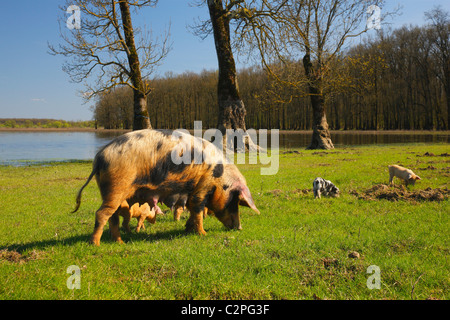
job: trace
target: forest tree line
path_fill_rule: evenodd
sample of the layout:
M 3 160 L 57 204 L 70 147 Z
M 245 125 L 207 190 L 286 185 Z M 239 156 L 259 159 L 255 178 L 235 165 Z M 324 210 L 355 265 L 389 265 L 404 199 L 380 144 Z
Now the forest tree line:
M 378 32 L 376 36 L 367 39 L 361 44 L 353 47 L 336 57 L 332 65 L 326 85 L 326 113 L 330 129 L 335 130 L 449 130 L 450 49 L 449 45 L 450 24 L 446 23 L 446 30 L 439 30 L 431 25 L 403 27 L 388 33 Z M 169 74 L 146 82 L 152 91 L 147 97 L 148 112 L 154 128 L 183 128 L 192 129 L 195 120 L 201 120 L 204 129 L 217 127 L 217 71 L 205 71 L 198 73 L 187 72 L 179 75 Z M 247 111 L 245 127 L 258 129 L 307 130 L 312 129 L 312 106 L 304 87 L 283 85 L 276 81 L 260 67 L 254 66 L 238 71 L 239 90 Z M 101 94 L 93 107 L 94 120 L 107 129 L 131 129 L 133 124 L 133 92 L 129 87 L 123 86 Z M 300 61 L 293 61 L 280 71 L 287 78 L 301 78 L 303 71 Z
M 58 128 L 56 129 L 65 128 L 95 128 L 95 121 L 91 120 L 85 121 L 81 120 L 77 121 L 69 121 L 58 119 L 29 118 L 0 118 L 0 128 L 12 128 L 16 129 L 29 128 Z

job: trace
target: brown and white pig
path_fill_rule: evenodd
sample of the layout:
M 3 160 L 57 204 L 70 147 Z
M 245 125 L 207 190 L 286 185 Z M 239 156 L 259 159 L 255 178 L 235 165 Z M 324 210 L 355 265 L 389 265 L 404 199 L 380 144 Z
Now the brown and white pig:
M 144 129 L 128 133 L 116 138 L 98 152 L 93 161 L 93 169 L 86 183 L 82 186 L 77 195 L 75 212 L 80 207 L 82 191 L 95 175 L 103 201 L 96 213 L 94 231 L 90 241 L 95 245 L 99 245 L 104 226 L 108 221 L 113 239 L 122 243 L 119 230 L 119 216 L 116 211 L 124 200 L 137 197 L 154 208 L 157 202 L 176 194 L 187 195 L 186 208 L 190 211 L 190 216 L 186 223 L 186 230 L 203 235 L 207 234 L 203 228 L 203 214 L 206 208 L 213 213 L 229 229 L 241 229 L 239 205 L 248 206 L 258 213 L 245 179 L 236 166 L 226 160 L 221 151 L 208 141 L 191 135 L 183 131 L 177 131 Z

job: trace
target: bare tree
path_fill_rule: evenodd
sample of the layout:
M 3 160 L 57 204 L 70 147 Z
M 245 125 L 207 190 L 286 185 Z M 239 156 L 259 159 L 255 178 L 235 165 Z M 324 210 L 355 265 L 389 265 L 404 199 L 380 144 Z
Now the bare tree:
M 125 85 L 132 88 L 134 96 L 134 103 L 133 130 L 151 128 L 147 105 L 147 96 L 151 90 L 146 79 L 169 52 L 169 32 L 165 34 L 159 43 L 154 43 L 148 38 L 148 34 L 143 34 L 133 28 L 130 11 L 130 7 L 138 9 L 145 6 L 156 6 L 157 0 L 144 1 L 118 0 L 69 0 L 67 4 L 80 10 L 81 16 L 81 24 L 79 29 L 75 28 L 71 30 L 61 27 L 61 22 L 65 23 L 65 15 L 60 22 L 60 32 L 64 43 L 57 46 L 49 45 L 50 53 L 54 55 L 62 55 L 68 58 L 63 66 L 63 70 L 70 75 L 72 81 L 79 83 L 83 82 L 87 86 L 83 96 L 88 100 L 117 86 Z M 91 77 L 96 77 L 95 81 L 87 81 Z M 141 36 L 140 40 L 134 41 L 137 35 Z M 66 8 L 61 8 L 64 12 Z
M 234 19 L 239 19 L 240 5 L 245 0 L 199 0 L 196 5 L 201 6 L 206 3 L 208 7 L 210 19 L 202 22 L 193 27 L 194 33 L 204 38 L 212 33 L 214 37 L 215 47 L 218 60 L 219 73 L 217 89 L 218 103 L 218 116 L 217 129 L 221 132 L 225 142 L 226 135 L 226 130 L 233 129 L 235 137 L 238 141 L 231 139 L 224 143 L 224 147 L 233 148 L 244 145 L 249 150 L 260 150 L 259 146 L 254 143 L 251 138 L 246 132 L 246 127 L 245 120 L 247 112 L 243 101 L 240 96 L 235 62 L 232 47 L 232 35 L 230 32 L 230 24 Z
M 218 93 L 218 102 L 219 106 L 218 121 L 218 129 L 224 134 L 227 129 L 246 129 L 245 122 L 246 109 L 243 102 L 240 97 L 238 86 L 235 63 L 231 47 L 230 32 L 230 13 L 236 1 L 230 1 L 225 8 L 222 0 L 208 0 L 207 2 L 213 31 L 219 68 Z
M 298 87 L 305 87 L 313 108 L 313 133 L 309 149 L 330 149 L 334 148 L 329 131 L 326 115 L 326 89 L 327 83 L 330 79 L 330 67 L 336 57 L 345 47 L 349 43 L 349 39 L 356 37 L 369 30 L 364 24 L 367 20 L 368 8 L 372 6 L 379 9 L 385 0 L 250 0 L 242 5 L 240 31 L 242 43 L 251 43 L 250 49 L 256 49 L 260 54 L 263 64 L 272 76 L 287 85 Z M 304 72 L 304 78 L 300 78 L 287 80 L 280 77 L 270 66 L 275 62 L 292 61 L 302 61 Z

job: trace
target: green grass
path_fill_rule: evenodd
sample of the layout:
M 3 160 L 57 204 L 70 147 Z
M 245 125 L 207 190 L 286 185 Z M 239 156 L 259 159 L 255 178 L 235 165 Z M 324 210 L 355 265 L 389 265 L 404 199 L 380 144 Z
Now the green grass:
M 449 199 L 441 202 L 377 201 L 361 200 L 349 193 L 353 190 L 363 191 L 376 184 L 388 182 L 387 165 L 399 163 L 412 169 L 423 178 L 409 190 L 448 187 L 450 158 L 438 156 L 449 151 L 447 144 L 409 144 L 400 145 L 342 148 L 327 152 L 296 150 L 300 153 L 281 154 L 278 175 L 260 176 L 260 165 L 239 165 L 262 215 L 258 215 L 246 207 L 241 209 L 242 231 L 227 231 L 215 217 L 208 217 L 204 224 L 206 237 L 183 233 L 187 214 L 177 223 L 170 215 L 158 216 L 157 222 L 139 233 L 123 234 L 124 245 L 112 242 L 105 227 L 100 248 L 89 245 L 88 241 L 94 226 L 94 213 L 101 202 L 96 182 L 91 182 L 84 191 L 80 210 L 76 213 L 69 213 L 74 207 L 76 193 L 91 171 L 91 162 L 52 163 L 46 166 L 0 167 L 0 299 L 316 299 L 448 299 L 450 283 L 449 250 Z M 312 189 L 312 181 L 318 175 L 338 184 L 343 195 L 339 198 L 314 200 L 312 194 L 302 194 L 296 190 Z M 81 268 L 81 290 L 69 290 L 65 284 L 69 276 L 66 271 L 71 264 Z M 370 265 L 378 265 L 381 271 L 381 289 L 368 290 L 366 283 L 369 276 L 366 271 Z M 357 251 L 362 256 L 356 260 L 348 257 L 349 251 Z M 425 152 L 434 153 L 434 157 L 422 157 Z M 436 169 L 420 170 L 431 166 Z

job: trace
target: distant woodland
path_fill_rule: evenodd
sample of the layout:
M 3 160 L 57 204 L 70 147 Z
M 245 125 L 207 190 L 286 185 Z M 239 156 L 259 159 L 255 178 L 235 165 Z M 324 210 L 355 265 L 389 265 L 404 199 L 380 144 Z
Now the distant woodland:
M 95 121 L 69 121 L 53 119 L 47 119 L 25 118 L 0 118 L 0 128 L 14 128 L 18 129 L 25 128 L 83 128 L 95 128 Z
M 327 83 L 327 118 L 331 130 L 448 130 L 448 104 L 449 58 L 443 55 L 450 53 L 436 50 L 438 38 L 432 27 L 409 27 L 405 26 L 388 34 L 379 32 L 377 36 L 367 39 L 362 44 L 352 47 L 336 59 L 331 70 L 332 77 Z M 152 89 L 148 97 L 148 112 L 154 128 L 192 128 L 195 120 L 202 120 L 203 128 L 213 128 L 217 123 L 217 85 L 218 75 L 216 71 L 204 71 L 200 73 L 189 72 L 178 75 L 167 74 L 161 78 L 154 79 L 148 83 Z M 309 130 L 312 126 L 312 112 L 310 100 L 302 87 L 285 86 L 275 81 L 261 67 L 250 67 L 238 71 L 239 89 L 247 110 L 246 121 L 247 128 L 275 128 L 287 130 Z M 130 89 L 124 86 L 101 95 L 93 108 L 94 118 L 100 126 L 113 129 L 122 128 L 126 129 L 131 128 L 133 119 L 133 96 Z M 282 71 L 288 77 L 298 77 L 298 73 L 304 72 L 299 62 L 292 62 L 289 67 Z

